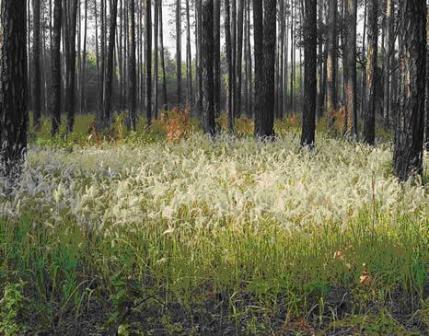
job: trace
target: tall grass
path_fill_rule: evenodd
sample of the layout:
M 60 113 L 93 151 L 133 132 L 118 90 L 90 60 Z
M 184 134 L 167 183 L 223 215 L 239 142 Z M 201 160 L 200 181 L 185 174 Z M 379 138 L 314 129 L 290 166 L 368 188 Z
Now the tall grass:
M 129 133 L 124 141 L 76 142 L 69 147 L 51 143 L 32 143 L 19 184 L 11 191 L 1 179 L 0 238 L 0 334 L 9 335 L 38 332 L 53 333 L 175 335 L 226 333 L 241 335 L 310 334 L 315 330 L 350 330 L 370 335 L 384 334 L 403 335 L 428 329 L 429 205 L 428 187 L 418 180 L 401 185 L 390 173 L 391 150 L 389 145 L 381 145 L 375 148 L 320 136 L 316 151 L 300 150 L 299 139 L 293 131 L 286 132 L 274 143 L 259 142 L 249 137 L 235 138 L 224 135 L 215 140 L 189 131 L 184 138 L 169 142 L 164 127 L 160 137 L 157 141 L 131 141 Z M 249 128 L 248 121 L 242 121 L 243 129 Z

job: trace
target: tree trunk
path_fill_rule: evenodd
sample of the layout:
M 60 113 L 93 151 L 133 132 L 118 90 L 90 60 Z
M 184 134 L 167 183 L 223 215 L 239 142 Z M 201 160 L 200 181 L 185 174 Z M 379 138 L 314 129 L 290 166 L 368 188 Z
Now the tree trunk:
M 147 122 L 148 126 L 151 126 L 152 120 L 152 19 L 151 0 L 146 0 L 145 4 L 146 6 L 145 11 L 146 9 L 146 42 L 145 46 L 146 62 L 146 109 L 147 107 L 146 114 Z
M 284 83 L 283 85 L 284 89 L 284 94 L 282 111 L 282 116 L 284 117 L 288 112 L 288 98 L 289 76 L 289 72 L 288 70 L 289 64 L 289 21 L 290 15 L 287 10 L 285 14 L 285 23 L 286 27 L 285 36 L 285 47 L 283 65 L 284 75 L 283 73 Z M 289 0 L 286 0 L 286 4 L 285 9 L 290 7 L 289 6 Z
M 0 138 L 1 150 L 0 152 L 2 160 L 5 165 L 5 173 L 10 176 L 24 159 L 27 142 L 27 62 L 26 35 L 26 4 L 24 0 L 1 0 L 1 25 L 2 39 L 0 59 L 0 71 L 1 75 L 0 84 Z
M 230 0 L 225 0 L 225 29 L 226 49 L 226 53 L 228 73 L 228 127 L 230 131 L 233 131 L 234 125 L 233 102 L 232 104 L 233 94 L 233 71 L 232 56 L 231 33 L 230 4 Z
M 357 0 L 346 0 L 345 12 L 345 39 L 344 62 L 345 84 L 344 82 L 345 90 L 345 101 L 346 109 L 345 128 L 345 132 L 349 132 L 351 127 L 351 132 L 354 138 L 357 138 L 357 111 L 356 74 L 356 36 L 357 14 Z
M 264 21 L 263 34 L 264 58 L 263 56 L 264 64 L 264 112 L 262 116 L 262 127 L 259 136 L 268 137 L 274 137 L 274 111 L 275 89 L 275 70 L 276 48 L 276 11 L 277 9 L 276 0 L 266 0 L 264 4 Z
M 330 0 L 328 6 L 328 28 L 327 47 L 328 51 L 327 60 L 327 110 L 329 122 L 329 127 L 332 129 L 335 123 L 335 118 L 337 107 L 337 82 L 336 84 L 337 76 L 337 27 L 337 0 Z
M 160 45 L 160 55 L 161 59 L 162 77 L 162 83 L 163 103 L 164 107 L 166 106 L 167 102 L 167 94 L 166 73 L 165 63 L 164 48 L 163 27 L 163 11 L 162 0 L 158 0 L 159 12 L 158 11 L 159 15 Z
M 243 40 L 243 34 L 244 4 L 244 0 L 238 0 L 237 26 L 236 43 L 236 77 L 237 81 L 236 84 L 235 107 L 235 116 L 240 118 L 241 114 L 241 104 L 242 82 L 242 62 Z
M 182 72 L 181 65 L 182 67 L 181 48 L 181 0 L 176 0 L 176 68 L 177 74 L 176 72 L 177 78 L 177 99 L 178 105 L 182 105 Z
M 426 55 L 426 106 L 426 119 L 425 146 L 427 151 L 429 152 L 429 50 L 428 48 Z M 428 17 L 427 24 L 427 33 L 428 43 L 429 41 L 429 19 Z
M 249 89 L 248 87 L 249 97 L 248 105 L 249 107 L 248 114 L 248 118 L 252 118 L 254 114 L 253 111 L 253 97 L 254 99 L 253 90 L 253 69 L 252 64 L 251 37 L 251 0 L 247 0 L 247 15 L 246 13 L 247 19 L 247 53 L 246 58 L 248 61 L 248 77 L 249 75 L 248 81 Z
M 155 119 L 158 119 L 159 113 L 159 11 L 158 0 L 154 0 L 154 17 L 155 15 L 154 24 L 154 107 Z
M 220 30 L 221 3 L 221 0 L 213 0 L 214 10 L 214 67 L 213 72 L 214 70 L 214 110 L 215 118 L 220 117 L 221 110 L 220 106 L 220 102 L 221 96 L 220 98 L 221 82 L 221 64 L 220 45 L 221 41 Z
M 187 30 L 187 34 L 186 55 L 186 59 L 187 81 L 187 98 L 189 106 L 193 106 L 193 90 L 192 67 L 192 58 L 191 35 L 191 30 L 190 13 L 190 9 L 189 0 L 186 0 L 186 12 Z
M 236 106 L 237 86 L 237 57 L 236 59 L 237 51 L 237 0 L 231 0 L 231 45 L 232 79 L 232 103 L 233 117 L 236 118 L 237 116 Z
M 66 53 L 67 57 L 67 83 L 66 100 L 67 122 L 67 132 L 70 133 L 73 131 L 75 113 L 76 101 L 76 27 L 78 4 L 78 0 L 72 0 L 71 2 L 67 2 L 66 7 L 68 7 L 68 18 L 67 16 L 68 25 L 67 23 L 68 28 L 66 31 L 67 35 L 67 39 L 68 49 Z
M 202 44 L 201 48 L 202 64 L 203 90 L 203 100 L 204 122 L 204 128 L 206 133 L 212 135 L 216 133 L 214 109 L 213 65 L 214 45 L 213 26 L 214 28 L 213 11 L 213 0 L 202 0 L 202 39 L 201 37 Z
M 325 54 L 323 44 L 323 37 L 322 30 L 324 26 L 323 15 L 323 1 L 319 1 L 318 6 L 318 39 L 319 37 L 318 44 L 318 85 L 317 108 L 317 115 L 319 119 L 323 116 L 324 102 L 325 99 L 324 94 L 323 82 L 324 80 L 324 66 L 325 62 L 324 58 Z
M 400 70 L 401 76 L 399 109 L 397 115 L 393 164 L 395 174 L 399 179 L 404 181 L 414 174 L 421 174 L 423 171 L 423 151 L 425 96 L 426 74 L 427 31 L 426 33 L 427 11 L 426 2 L 421 0 L 400 1 L 400 9 L 402 26 L 400 44 Z
M 52 122 L 51 131 L 52 137 L 58 133 L 61 122 L 61 38 L 62 16 L 62 9 L 61 0 L 54 0 L 54 12 L 53 33 L 52 56 L 51 65 L 52 69 L 51 88 L 51 95 L 50 114 L 52 118 Z
M 262 2 L 259 0 L 253 0 L 254 29 L 254 46 L 255 68 L 255 135 L 259 137 L 264 136 L 263 128 L 264 98 L 265 98 L 264 91 L 264 50 L 263 27 L 263 11 Z
M 304 35 L 304 55 L 305 67 L 304 71 L 305 75 L 304 82 L 304 95 L 301 145 L 303 146 L 312 148 L 314 146 L 315 138 L 316 105 L 317 91 L 317 3 L 313 0 L 305 0 Z
M 385 26 L 384 53 L 384 87 L 383 108 L 383 112 L 384 126 L 389 129 L 390 123 L 390 104 L 391 98 L 390 94 L 391 78 L 390 74 L 391 70 L 392 58 L 392 49 L 394 49 L 393 19 L 394 13 L 394 5 L 393 0 L 386 0 Z
M 111 124 L 113 83 L 113 65 L 114 59 L 115 39 L 117 23 L 117 16 L 118 0 L 112 0 L 111 4 L 110 13 L 109 36 L 107 58 L 107 63 L 105 83 L 104 106 L 104 114 L 103 118 L 104 122 L 104 128 L 107 129 Z
M 88 17 L 88 0 L 85 0 L 85 10 L 84 27 L 83 50 L 81 76 L 81 93 L 80 104 L 81 102 L 80 109 L 80 113 L 82 114 L 86 113 L 86 77 L 87 55 L 87 49 Z
M 361 117 L 363 117 L 364 113 L 365 106 L 366 80 L 366 67 L 365 62 L 362 67 L 361 80 L 361 98 L 360 109 Z M 362 37 L 363 41 L 362 46 L 362 53 L 363 57 L 366 57 L 366 43 L 367 35 L 366 33 L 367 31 L 368 15 L 367 0 L 365 0 L 364 3 L 364 14 L 363 33 Z
M 33 84 L 33 122 L 35 130 L 39 130 L 41 126 L 41 82 L 41 58 L 40 60 L 41 52 L 41 4 L 40 0 L 33 0 L 33 35 L 34 33 L 33 42 L 33 76 L 32 80 Z
M 100 37 L 100 63 L 99 84 L 98 88 L 99 92 L 99 103 L 97 119 L 97 127 L 100 131 L 104 126 L 104 105 L 105 101 L 104 97 L 105 89 L 105 71 L 106 55 L 105 50 L 106 30 L 105 1 L 107 0 L 100 0 L 100 32 L 101 30 Z
M 290 24 L 291 26 L 291 48 L 290 52 L 291 62 L 290 85 L 290 109 L 292 114 L 296 114 L 295 107 L 294 87 L 295 83 L 295 33 L 294 26 L 295 28 L 294 21 L 294 10 L 295 12 L 294 0 L 291 0 Z
M 129 99 L 129 127 L 134 130 L 136 129 L 137 115 L 136 109 L 137 107 L 137 97 L 136 62 L 136 38 L 135 15 L 135 0 L 129 0 L 129 13 L 131 22 L 129 26 L 130 27 L 130 31 L 129 35 L 130 39 L 129 47 L 130 45 L 129 56 Z
M 284 77 L 283 79 L 284 71 L 284 63 L 285 37 L 285 0 L 280 0 L 279 5 L 279 19 L 280 35 L 279 44 L 278 61 L 277 76 L 278 80 L 277 83 L 278 87 L 277 98 L 276 115 L 279 119 L 283 119 L 283 111 L 284 89 Z
M 366 68 L 366 84 L 367 86 L 365 95 L 366 97 L 366 107 L 364 110 L 364 116 L 363 139 L 365 143 L 373 145 L 375 141 L 375 121 L 376 99 L 377 60 L 378 40 L 378 0 L 369 0 L 368 5 L 368 41 L 367 59 Z

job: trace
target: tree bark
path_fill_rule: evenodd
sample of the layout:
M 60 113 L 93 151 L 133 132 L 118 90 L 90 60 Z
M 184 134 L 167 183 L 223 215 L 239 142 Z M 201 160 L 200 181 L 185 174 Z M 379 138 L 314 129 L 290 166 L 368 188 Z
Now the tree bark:
M 230 0 L 225 0 L 225 29 L 226 49 L 226 53 L 228 73 L 228 116 L 228 130 L 233 131 L 234 125 L 233 102 L 232 104 L 233 94 L 233 72 L 232 67 L 233 69 L 232 58 L 231 31 L 230 4 Z
M 427 19 L 427 11 L 426 2 L 421 0 L 400 1 L 400 9 L 402 26 L 400 44 L 400 72 L 401 76 L 400 85 L 400 98 L 396 124 L 394 154 L 393 163 L 394 169 L 394 173 L 399 179 L 404 181 L 413 175 L 423 173 L 423 167 L 424 114 L 425 106 L 426 65 L 427 39 L 426 25 Z
M 1 0 L 1 25 L 2 39 L 0 59 L 0 130 L 1 158 L 4 164 L 5 172 L 8 175 L 12 174 L 20 165 L 25 156 L 27 141 L 27 60 L 26 37 L 26 1 L 22 0 Z
M 274 111 L 275 89 L 275 70 L 276 48 L 276 11 L 277 9 L 276 0 L 266 0 L 264 4 L 264 23 L 263 32 L 264 58 L 263 56 L 264 64 L 264 112 L 262 116 L 262 124 L 261 132 L 259 132 L 259 136 L 268 137 L 274 137 Z
M 376 99 L 377 60 L 378 43 L 378 0 L 369 0 L 368 5 L 368 44 L 366 70 L 366 84 L 367 86 L 365 95 L 366 99 L 366 107 L 364 110 L 364 116 L 363 139 L 365 143 L 373 145 L 375 141 L 375 121 Z
M 78 0 L 72 0 L 66 3 L 66 7 L 68 7 L 68 18 L 67 16 L 68 25 L 67 23 L 68 28 L 66 31 L 67 37 L 67 41 L 68 49 L 66 53 L 67 57 L 67 83 L 66 100 L 67 122 L 67 132 L 70 133 L 73 131 L 76 103 L 76 27 L 78 4 Z
M 221 44 L 220 27 L 221 5 L 220 0 L 213 0 L 214 10 L 214 70 L 213 68 L 214 74 L 214 112 L 216 118 L 220 117 L 221 110 L 220 106 L 220 102 L 221 96 L 220 98 L 221 88 L 221 67 L 220 42 Z
M 385 27 L 384 52 L 384 87 L 383 108 L 383 112 L 384 126 L 389 129 L 390 123 L 390 103 L 391 99 L 390 92 L 391 82 L 391 78 L 390 74 L 392 66 L 392 49 L 394 49 L 393 19 L 394 13 L 394 5 L 393 0 L 386 0 Z
M 305 0 L 304 16 L 304 55 L 305 67 L 304 71 L 305 75 L 304 82 L 304 94 L 303 111 L 301 146 L 312 148 L 314 146 L 315 138 L 317 86 L 317 2 L 313 0 Z
M 99 83 L 98 87 L 99 93 L 99 103 L 97 119 L 97 129 L 101 130 L 104 126 L 104 105 L 105 101 L 104 97 L 105 91 L 105 78 L 106 50 L 105 46 L 106 34 L 106 20 L 105 9 L 106 5 L 105 0 L 101 0 L 100 3 L 100 64 Z
M 328 123 L 331 130 L 334 126 L 336 116 L 335 118 L 337 107 L 337 39 L 337 0 L 330 0 L 328 6 L 328 27 L 327 48 L 328 52 L 327 59 L 327 103 Z
M 129 0 L 129 8 L 130 22 L 129 26 L 130 30 L 129 36 L 130 40 L 129 45 L 130 48 L 129 53 L 129 95 L 129 127 L 134 130 L 136 129 L 137 117 L 137 111 L 136 113 L 137 105 L 137 97 L 136 62 L 136 38 L 135 15 L 135 0 Z
M 243 41 L 243 34 L 244 4 L 244 0 L 238 0 L 237 24 L 236 45 L 236 77 L 237 81 L 236 84 L 235 107 L 235 116 L 240 118 L 241 114 L 241 104 L 242 82 L 242 63 Z
M 52 57 L 51 69 L 52 73 L 51 84 L 51 95 L 50 114 L 52 118 L 52 122 L 51 131 L 52 137 L 58 133 L 61 121 L 61 38 L 62 16 L 61 0 L 54 0 L 54 10 L 53 35 L 52 54 L 51 59 Z
M 187 103 L 189 106 L 193 106 L 193 91 L 192 68 L 192 58 L 191 35 L 190 11 L 189 0 L 186 0 L 186 23 L 187 27 L 186 34 L 186 67 L 187 89 Z
M 357 103 L 356 83 L 357 79 L 356 70 L 356 36 L 357 14 L 357 0 L 346 0 L 345 13 L 345 44 L 344 57 L 345 65 L 344 63 L 345 81 L 344 85 L 345 87 L 345 101 L 346 109 L 345 128 L 345 132 L 349 132 L 351 128 L 351 133 L 354 138 L 357 138 Z
M 151 0 L 146 0 L 145 4 L 146 6 L 145 11 L 146 9 L 146 42 L 145 46 L 146 62 L 146 113 L 147 123 L 150 128 L 152 121 L 152 19 Z
M 32 80 L 33 84 L 33 122 L 35 130 L 39 130 L 41 126 L 41 86 L 42 82 L 41 77 L 41 4 L 40 0 L 33 0 L 33 56 L 33 76 Z
M 214 42 L 213 29 L 214 25 L 213 6 L 213 0 L 202 0 L 202 39 L 201 37 L 202 44 L 201 48 L 202 64 L 203 92 L 204 129 L 206 133 L 210 135 L 215 135 L 216 131 L 214 109 L 213 66 Z
M 325 98 L 324 89 L 323 82 L 324 84 L 325 57 L 324 44 L 322 31 L 324 26 L 323 15 L 324 9 L 323 3 L 325 2 L 320 0 L 318 4 L 318 64 L 318 85 L 317 108 L 317 117 L 319 118 L 323 117 L 323 113 Z
M 182 67 L 181 48 L 181 0 L 176 0 L 176 68 L 177 74 L 176 72 L 177 78 L 177 99 L 178 105 L 182 105 L 182 72 L 181 65 Z
M 161 59 L 162 77 L 162 85 L 163 101 L 163 105 L 166 106 L 167 104 L 167 94 L 166 73 L 165 61 L 164 48 L 163 27 L 163 11 L 162 0 L 158 0 L 159 12 L 159 27 L 160 33 L 159 31 L 160 39 L 160 55 Z
M 254 46 L 255 68 L 255 135 L 259 137 L 264 136 L 263 127 L 264 99 L 265 98 L 264 91 L 264 50 L 263 27 L 263 11 L 262 2 L 259 0 L 253 0 L 254 29 Z
M 81 87 L 80 109 L 80 113 L 82 114 L 86 113 L 86 79 L 87 57 L 87 44 L 88 22 L 88 0 L 85 0 L 85 14 L 84 23 L 83 54 L 82 58 L 81 77 L 81 83 L 80 87 Z
M 108 46 L 107 61 L 106 76 L 105 80 L 104 109 L 104 114 L 103 118 L 104 124 L 104 128 L 107 129 L 111 124 L 113 83 L 113 68 L 114 56 L 115 42 L 115 38 L 117 23 L 117 16 L 118 0 L 112 0 L 111 4 L 110 13 L 109 36 Z

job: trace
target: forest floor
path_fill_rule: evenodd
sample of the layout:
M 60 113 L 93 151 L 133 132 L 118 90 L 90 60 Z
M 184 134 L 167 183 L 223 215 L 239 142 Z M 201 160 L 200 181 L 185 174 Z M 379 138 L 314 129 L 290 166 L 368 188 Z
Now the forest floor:
M 213 140 L 203 136 L 184 120 L 171 121 L 167 126 L 155 125 L 153 131 L 128 133 L 117 125 L 104 139 L 88 131 L 89 119 L 82 117 L 77 119 L 77 131 L 72 136 L 50 140 L 46 129 L 33 136 L 19 184 L 11 189 L 3 178 L 0 184 L 0 335 L 9 335 L 400 335 L 429 335 L 429 174 L 428 155 L 423 179 L 401 184 L 391 174 L 392 145 L 381 142 L 373 148 L 354 142 L 327 137 L 319 131 L 316 150 L 300 150 L 298 134 L 291 119 L 284 128 L 277 128 L 278 140 L 266 143 L 245 135 L 252 125 L 243 119 L 239 124 L 243 135 L 237 138 L 225 135 Z

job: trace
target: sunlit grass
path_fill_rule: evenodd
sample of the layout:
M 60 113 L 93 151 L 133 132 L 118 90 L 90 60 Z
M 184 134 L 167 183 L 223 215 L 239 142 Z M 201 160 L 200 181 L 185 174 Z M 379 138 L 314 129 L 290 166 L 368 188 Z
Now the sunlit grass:
M 389 333 L 403 335 L 407 331 L 388 314 L 398 307 L 405 316 L 420 317 L 423 328 L 426 322 L 429 253 L 429 187 L 417 180 L 402 185 L 391 174 L 391 145 L 382 144 L 374 148 L 353 142 L 329 138 L 320 130 L 316 151 L 301 150 L 295 118 L 276 124 L 278 141 L 267 143 L 253 140 L 251 120 L 237 122 L 240 138 L 224 135 L 213 140 L 194 130 L 180 140 L 169 142 L 165 125 L 158 121 L 147 134 L 143 125 L 130 134 L 118 119 L 110 132 L 95 140 L 87 130 L 91 119 L 80 120 L 72 136 L 49 140 L 49 125 L 44 124 L 39 135 L 32 140 L 21 182 L 11 192 L 1 180 L 0 237 L 0 295 L 2 299 L 0 335 L 8 330 L 62 332 L 84 325 L 85 332 L 114 333 L 120 330 L 143 330 L 148 334 L 188 335 L 212 324 L 216 330 L 230 328 L 240 335 L 265 335 L 281 330 L 293 330 L 304 321 L 319 329 L 337 329 L 352 324 L 364 330 L 366 319 L 381 329 L 388 322 Z

